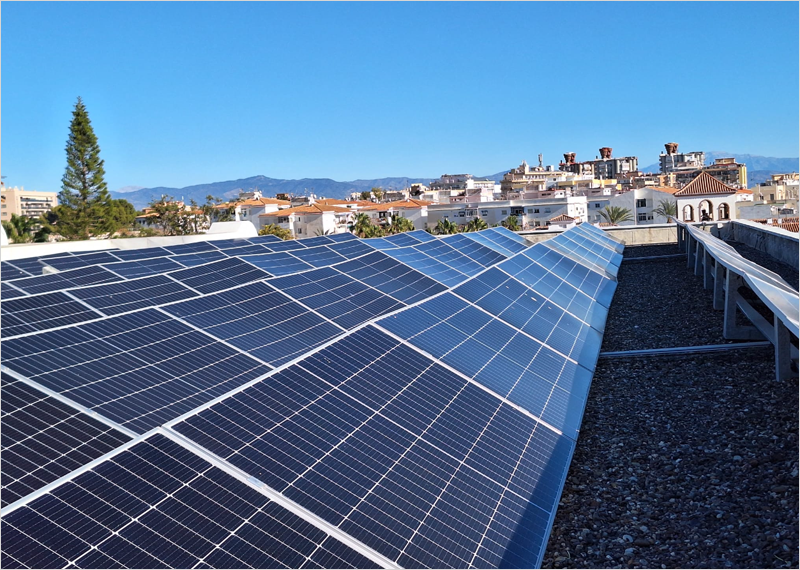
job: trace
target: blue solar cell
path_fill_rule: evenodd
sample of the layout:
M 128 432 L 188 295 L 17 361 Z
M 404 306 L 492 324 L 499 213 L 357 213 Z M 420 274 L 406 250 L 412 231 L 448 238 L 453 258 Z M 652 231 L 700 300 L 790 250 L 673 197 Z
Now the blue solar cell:
M 264 248 L 265 247 L 274 252 L 291 251 L 298 249 L 303 249 L 307 247 L 300 240 L 292 239 L 290 240 L 286 240 L 278 243 L 274 243 L 264 244 Z
M 0 300 L 4 300 L 9 299 L 25 296 L 25 293 L 17 289 L 4 281 L 0 281 Z
M 205 294 L 219 291 L 239 285 L 268 278 L 270 274 L 240 259 L 230 258 L 205 265 L 177 271 L 170 273 L 170 277 L 174 278 L 189 287 Z
M 2 483 L 2 503 L 3 507 L 33 492 L 128 441 L 130 437 L 78 411 L 34 388 L 7 375 L 2 373 L 2 404 L 3 440 Z
M 184 320 L 274 366 L 278 366 L 320 345 L 341 333 L 343 330 L 264 283 L 254 283 L 227 291 L 167 306 L 162 309 Z
M 99 266 L 83 267 L 62 272 L 15 280 L 14 285 L 32 295 L 37 293 L 41 293 L 89 285 L 119 281 L 120 277 Z
M 111 253 L 105 252 L 97 252 L 99 253 L 76 254 L 60 257 L 53 257 L 43 260 L 45 264 L 61 271 L 96 265 L 103 263 L 111 263 L 120 261 L 120 259 Z
M 312 265 L 301 260 L 289 252 L 276 252 L 278 253 L 265 254 L 254 256 L 244 256 L 241 259 L 273 275 L 277 276 L 286 275 L 308 270 L 313 269 Z
M 305 247 L 308 248 L 335 243 L 336 240 L 334 240 L 328 236 L 315 236 L 317 237 L 307 238 L 300 240 Z
M 199 241 L 197 242 L 163 246 L 166 250 L 170 251 L 173 255 L 180 255 L 193 253 L 193 254 L 205 252 L 214 252 L 219 251 L 211 242 L 205 241 Z
M 243 240 L 240 240 L 244 243 L 239 247 L 234 247 L 226 248 L 222 250 L 226 255 L 233 257 L 239 257 L 245 255 L 255 255 L 272 252 L 269 245 L 251 244 Z
M 441 240 L 451 246 L 474 261 L 485 267 L 491 266 L 507 258 L 507 256 L 492 249 L 474 240 L 470 239 L 463 234 L 456 234 L 445 237 Z
M 357 239 L 356 239 L 346 241 L 332 244 L 327 247 L 347 259 L 351 259 L 374 252 L 374 249 L 362 241 Z
M 12 265 L 18 269 L 26 272 L 33 276 L 41 275 L 44 267 L 43 263 L 39 260 L 45 259 L 42 257 L 29 258 L 15 259 L 11 261 L 4 262 L 4 268 L 6 263 Z M 4 276 L 3 279 L 7 279 Z
M 344 328 L 352 328 L 375 317 L 401 308 L 404 304 L 354 279 L 331 268 L 321 268 L 316 270 L 294 275 L 269 279 L 270 284 Z
M 184 268 L 184 266 L 170 258 L 160 257 L 161 258 L 144 259 L 136 261 L 120 262 L 101 266 L 124 278 L 129 279 L 151 275 L 160 274 Z
M 344 232 L 342 233 L 338 233 L 325 236 L 334 243 L 351 242 L 355 242 L 359 241 L 356 236 L 348 232 Z
M 4 338 L 26 333 L 45 330 L 61 326 L 78 323 L 100 318 L 100 314 L 69 296 L 61 292 L 54 292 L 33 296 L 25 296 L 14 299 L 4 300 L 0 305 L 2 313 L 2 328 L 0 332 Z
M 7 339 L 3 342 L 4 364 L 13 370 L 135 431 L 144 432 L 267 372 L 267 367 L 206 335 L 155 310 L 146 310 L 27 337 Z M 41 352 L 48 352 L 44 359 Z
M 315 267 L 324 267 L 347 260 L 345 256 L 340 255 L 330 248 L 324 245 L 311 247 L 306 249 L 293 251 L 291 255 Z
M 351 561 L 355 567 L 375 566 L 364 557 L 248 486 L 161 435 L 156 434 L 3 518 L 3 566 L 16 562 L 32 567 L 64 567 L 70 560 L 78 567 L 199 567 L 204 559 L 206 567 L 298 568 L 310 561 Z
M 396 249 L 385 250 L 384 253 L 448 287 L 452 287 L 462 282 L 468 278 L 465 274 L 452 268 L 446 264 L 421 252 L 417 251 L 413 248 Z
M 0 276 L 3 281 L 7 281 L 20 278 L 33 276 L 32 274 L 16 267 L 12 264 L 3 260 L 0 264 Z M 39 269 L 39 274 L 41 271 Z
M 522 254 L 545 267 L 552 273 L 560 277 L 596 301 L 604 307 L 608 308 L 616 288 L 616 282 L 602 275 L 571 258 L 551 248 L 545 247 L 542 244 L 538 244 Z
M 233 239 L 213 240 L 208 242 L 218 249 L 224 251 L 228 249 L 237 249 L 242 247 L 246 247 L 252 245 L 247 239 L 241 238 Z
M 267 235 L 262 235 L 245 239 L 251 244 L 261 244 L 265 245 L 277 243 L 284 241 L 282 239 L 274 235 L 269 234 Z
M 215 250 L 196 253 L 189 253 L 178 255 L 172 255 L 169 259 L 174 261 L 185 267 L 193 267 L 220 260 L 227 259 L 227 255 L 221 251 L 216 250 Z
M 153 259 L 173 255 L 172 252 L 160 247 L 153 247 L 149 248 L 120 250 L 115 250 L 113 255 L 124 261 L 132 261 L 148 259 Z
M 72 292 L 77 298 L 107 315 L 113 315 L 144 308 L 196 297 L 198 294 L 179 283 L 163 275 L 156 275 L 133 280 L 76 289 Z
M 545 242 L 541 242 L 541 246 L 549 248 L 595 272 L 607 279 L 615 279 L 617 268 L 608 261 L 598 256 L 581 246 L 570 240 L 566 239 L 558 242 L 551 239 Z
M 463 234 L 463 236 L 507 257 L 511 257 L 517 253 L 516 249 L 512 250 L 505 247 L 487 238 L 485 230 L 478 232 L 468 232 Z
M 422 243 L 422 241 L 417 239 L 409 233 L 400 233 L 384 238 L 386 241 L 399 247 L 403 247 L 415 245 Z
M 471 276 L 483 270 L 484 266 L 465 255 L 445 242 L 441 240 L 436 242 L 430 242 L 424 243 L 413 248 L 453 268 L 466 275 Z
M 430 233 L 424 230 L 416 230 L 407 234 L 415 238 L 419 241 L 422 242 L 435 241 L 437 238 Z

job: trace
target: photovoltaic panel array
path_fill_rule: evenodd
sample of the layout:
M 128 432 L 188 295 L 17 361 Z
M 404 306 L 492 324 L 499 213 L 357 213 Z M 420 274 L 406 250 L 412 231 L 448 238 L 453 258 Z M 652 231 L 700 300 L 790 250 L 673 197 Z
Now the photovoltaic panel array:
M 620 260 L 621 246 L 596 228 L 579 227 L 559 235 L 555 244 L 530 246 L 525 239 L 501 227 L 441 238 L 420 231 L 365 241 L 345 233 L 285 242 L 271 236 L 164 246 L 139 257 L 132 249 L 83 254 L 79 271 L 108 269 L 114 279 L 97 285 L 66 280 L 60 288 L 3 302 L 3 382 L 32 391 L 31 404 L 54 401 L 78 421 L 95 420 L 102 437 L 82 426 L 90 443 L 116 433 L 121 439 L 84 456 L 64 474 L 54 467 L 51 475 L 3 499 L 3 567 L 530 567 L 540 564 L 575 443 Z M 47 463 L 50 451 L 31 463 L 2 461 L 4 488 Z M 49 423 L 24 440 L 41 453 L 54 444 Z M 69 438 L 51 463 L 78 456 Z M 5 332 L 7 313 L 20 328 Z
M 2 432 L 2 491 L 0 495 L 3 507 L 35 491 L 127 442 L 130 437 L 73 408 L 35 388 L 2 373 L 0 381 L 2 392 L 1 408 Z

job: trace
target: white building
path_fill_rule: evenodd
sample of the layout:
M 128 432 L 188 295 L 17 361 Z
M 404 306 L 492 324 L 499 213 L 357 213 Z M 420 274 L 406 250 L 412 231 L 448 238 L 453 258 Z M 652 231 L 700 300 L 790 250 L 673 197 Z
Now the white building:
M 586 197 L 574 196 L 558 199 L 526 200 L 509 200 L 481 203 L 447 204 L 432 205 L 428 207 L 428 228 L 433 229 L 442 218 L 463 225 L 477 217 L 483 220 L 489 225 L 499 224 L 512 215 L 516 217 L 521 228 L 526 229 L 547 225 L 550 220 L 563 214 L 578 221 L 587 221 L 586 214 Z
M 433 204 L 431 202 L 413 199 L 370 205 L 364 207 L 359 211 L 368 215 L 373 225 L 389 225 L 394 216 L 401 216 L 410 220 L 414 225 L 415 229 L 426 229 L 428 222 L 428 208 Z
M 345 232 L 349 231 L 348 225 L 352 223 L 355 214 L 353 210 L 336 206 L 330 206 L 316 203 L 259 214 L 257 226 L 259 230 L 267 225 L 274 224 L 291 231 L 294 237 L 300 239 L 307 237 Z
M 734 188 L 725 184 L 707 172 L 703 172 L 674 194 L 678 204 L 678 214 L 681 221 L 703 222 L 704 212 L 708 221 L 726 220 L 735 219 L 737 202 L 753 201 L 753 191 Z

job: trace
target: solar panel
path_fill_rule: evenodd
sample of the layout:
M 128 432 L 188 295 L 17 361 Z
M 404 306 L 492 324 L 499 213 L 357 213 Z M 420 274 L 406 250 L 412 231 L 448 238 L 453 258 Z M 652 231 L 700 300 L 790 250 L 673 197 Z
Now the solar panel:
M 0 382 L 2 397 L 2 491 L 0 495 L 3 507 L 35 491 L 112 450 L 130 439 L 126 434 L 114 429 L 31 386 L 2 372 Z
M 431 256 L 419 251 L 412 247 L 384 250 L 384 253 L 426 275 L 448 287 L 453 287 L 467 279 L 468 276 Z
M 130 429 L 141 433 L 200 405 L 267 372 L 270 369 L 244 354 L 154 309 L 145 310 L 26 337 L 9 338 L 3 341 L 3 364 L 12 370 Z
M 195 297 L 199 294 L 162 274 L 133 280 L 82 288 L 72 291 L 73 295 L 88 305 L 107 315 L 113 315 Z
M 358 238 L 354 235 L 348 232 L 341 233 L 331 234 L 325 237 L 331 240 L 335 243 L 350 242 L 357 242 Z
M 327 246 L 323 245 L 300 250 L 294 250 L 291 255 L 315 267 L 325 267 L 346 260 L 346 257 L 340 255 Z
M 448 293 L 376 322 L 381 326 L 435 357 L 509 401 L 520 406 L 575 440 L 592 376 L 590 371 L 514 328 Z
M 4 281 L 0 281 L 0 300 L 16 298 L 17 297 L 25 296 L 25 293 L 16 288 L 9 284 Z
M 319 352 L 176 424 L 173 428 L 261 481 L 402 567 L 499 566 L 505 556 L 514 555 L 520 567 L 531 567 L 541 560 L 549 521 L 558 497 L 574 443 L 412 349 L 369 326 L 355 332 Z
M 618 268 L 581 246 L 568 240 L 558 242 L 551 239 L 536 245 L 551 249 L 572 260 L 608 279 L 615 279 Z
M 270 243 L 265 245 L 268 249 L 274 252 L 290 251 L 298 249 L 304 249 L 306 246 L 301 243 L 301 240 L 291 239 L 293 240 L 286 240 L 279 243 Z
M 131 279 L 144 276 L 160 274 L 184 268 L 184 266 L 167 257 L 160 257 L 135 261 L 121 262 L 110 264 L 101 266 L 126 279 Z
M 2 268 L 0 271 L 5 271 L 6 266 L 12 266 L 17 269 L 25 272 L 32 276 L 42 275 L 42 273 L 44 266 L 40 261 L 41 257 L 39 257 L 16 259 L 11 262 L 6 261 L 2 263 Z M 11 277 L 6 277 L 4 272 L 2 279 L 11 279 Z M 20 278 L 22 276 L 14 278 Z
M 62 292 L 54 292 L 31 296 L 26 296 L 14 299 L 4 300 L 0 305 L 3 326 L 0 331 L 2 338 L 88 321 L 102 317 L 102 315 L 74 298 Z
M 466 275 L 471 276 L 483 270 L 484 266 L 459 251 L 442 240 L 435 242 L 428 242 L 413 247 L 413 249 L 422 252 L 431 257 Z
M 200 266 L 169 273 L 171 277 L 181 282 L 185 285 L 201 293 L 211 293 L 246 283 L 256 281 L 270 277 L 270 274 L 240 259 L 230 258 Z
M 403 264 L 381 252 L 377 252 L 336 266 L 337 270 L 371 286 L 378 290 L 407 304 L 411 304 L 445 290 L 445 286 L 407 265 Z
M 331 244 L 326 247 L 347 259 L 351 259 L 374 252 L 375 249 L 366 244 L 362 240 L 355 239 Z
M 441 240 L 484 267 L 489 267 L 509 257 L 480 243 L 470 239 L 463 234 L 455 234 L 441 238 Z
M 486 237 L 486 230 L 478 232 L 467 232 L 461 235 L 465 237 L 493 250 L 494 251 L 501 254 L 506 257 L 511 257 L 517 253 L 516 248 L 513 250 L 505 247 L 491 240 Z
M 401 246 L 388 241 L 384 238 L 370 238 L 364 240 L 364 244 L 365 243 L 374 248 L 380 250 L 384 250 L 395 249 Z
M 215 250 L 206 252 L 192 253 L 170 256 L 168 259 L 177 263 L 184 267 L 193 267 L 220 260 L 227 259 L 227 255 L 221 251 Z
M 575 233 L 563 233 L 551 239 L 566 245 L 575 245 L 597 255 L 598 259 L 595 261 L 598 265 L 607 269 L 609 264 L 618 268 L 622 260 L 622 254 L 603 244 L 599 244 L 594 240 Z
M 151 248 L 131 249 L 114 251 L 114 256 L 124 261 L 133 261 L 147 259 L 151 259 L 173 255 L 171 252 L 164 248 L 160 247 L 149 247 Z
M 328 319 L 346 329 L 352 328 L 375 317 L 403 307 L 405 305 L 375 289 L 331 268 L 322 268 L 316 270 L 294 275 L 271 279 L 267 282 L 305 305 L 310 307 Z
M 423 242 L 417 239 L 409 233 L 400 233 L 383 238 L 388 242 L 393 244 L 399 247 L 404 247 L 413 245 L 417 245 Z
M 574 233 L 591 236 L 599 242 L 606 244 L 611 247 L 616 251 L 621 253 L 624 248 L 623 244 L 598 227 L 592 224 L 585 223 L 579 225 L 574 228 Z
M 268 234 L 249 238 L 246 238 L 246 241 L 253 244 L 261 244 L 266 245 L 278 243 L 284 241 L 277 236 Z
M 155 434 L 3 517 L 3 566 L 103 568 L 121 567 L 138 568 L 188 568 L 195 567 L 248 568 L 375 567 L 374 562 L 246 484 L 160 434 Z
M 502 226 L 496 226 L 485 230 L 495 234 L 514 241 L 526 247 L 530 246 L 531 244 L 526 238 Z
M 602 334 L 541 295 L 498 269 L 493 268 L 454 289 L 453 293 L 484 309 L 489 313 L 576 361 L 588 369 L 593 371 L 602 340 Z
M 209 243 L 213 245 L 216 248 L 223 251 L 230 249 L 237 249 L 243 247 L 254 245 L 246 239 L 242 238 L 237 238 L 235 239 L 226 239 L 209 241 Z
M 575 260 L 574 256 L 569 256 L 561 251 L 546 247 L 542 244 L 537 244 L 522 254 L 545 267 L 551 272 L 560 277 L 597 301 L 605 307 L 609 307 L 617 282 L 607 277 L 605 273 L 600 273 Z
M 407 234 L 422 242 L 434 241 L 438 239 L 430 233 L 424 230 L 415 230 Z
M 310 248 L 315 246 L 331 244 L 337 241 L 328 236 L 315 236 L 317 237 L 305 238 L 301 240 L 304 247 Z
M 32 295 L 34 294 L 115 281 L 120 281 L 120 277 L 99 266 L 90 266 L 70 270 L 58 273 L 41 275 L 33 277 L 15 280 L 14 285 Z
M 256 256 L 243 256 L 241 259 L 273 275 L 278 276 L 296 273 L 302 271 L 313 269 L 315 267 L 301 260 L 289 252 L 277 252 L 275 253 L 258 255 Z
M 71 269 L 96 265 L 103 263 L 111 263 L 119 261 L 121 259 L 108 252 L 96 252 L 98 253 L 77 254 L 61 257 L 48 258 L 45 263 L 49 266 L 57 269 L 60 271 L 65 271 Z
M 210 241 L 199 241 L 197 242 L 187 243 L 175 245 L 162 246 L 174 255 L 180 255 L 192 253 L 215 252 L 220 251 Z
M 0 264 L 0 277 L 3 281 L 7 281 L 20 278 L 33 276 L 32 274 L 16 267 L 12 264 L 3 260 Z
M 278 366 L 328 341 L 341 333 L 342 329 L 263 282 L 258 282 L 212 295 L 167 306 L 163 310 L 250 354 L 274 366 Z

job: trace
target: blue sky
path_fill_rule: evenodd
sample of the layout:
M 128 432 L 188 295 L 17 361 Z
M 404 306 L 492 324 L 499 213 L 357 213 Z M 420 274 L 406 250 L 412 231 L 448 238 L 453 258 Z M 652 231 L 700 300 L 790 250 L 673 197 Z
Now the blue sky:
M 523 158 L 534 164 L 540 152 L 547 164 L 557 164 L 563 152 L 576 152 L 578 160 L 594 158 L 601 146 L 613 146 L 615 156 L 638 154 L 642 167 L 654 163 L 665 142 L 678 141 L 682 150 L 716 150 L 781 157 L 798 157 L 798 8 L 795 2 L 384 3 L 2 2 L 2 172 L 7 184 L 42 190 L 59 191 L 71 112 L 77 97 L 83 97 L 100 143 L 110 190 L 130 185 L 175 187 L 261 175 L 278 178 L 328 177 L 338 180 L 395 176 L 424 177 L 459 172 L 487 175 L 517 166 Z

